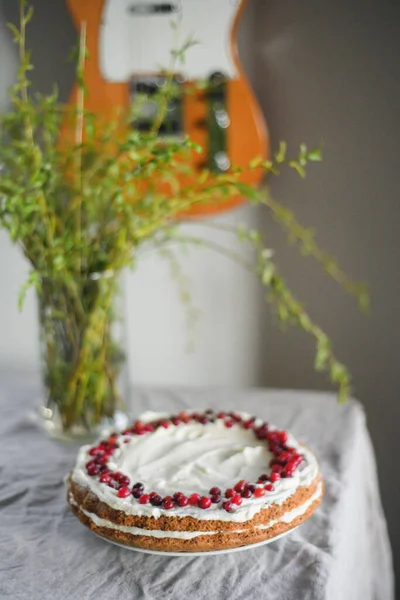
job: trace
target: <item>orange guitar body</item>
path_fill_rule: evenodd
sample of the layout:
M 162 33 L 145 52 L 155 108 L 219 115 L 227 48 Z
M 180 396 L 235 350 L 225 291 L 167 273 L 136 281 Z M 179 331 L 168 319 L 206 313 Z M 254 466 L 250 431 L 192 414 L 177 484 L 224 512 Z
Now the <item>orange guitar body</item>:
M 255 157 L 269 158 L 269 141 L 266 125 L 260 109 L 246 77 L 238 56 L 237 43 L 237 36 L 240 20 L 243 14 L 247 0 L 242 0 L 235 9 L 235 14 L 229 27 L 229 49 L 236 76 L 228 77 L 226 85 L 226 109 L 229 116 L 229 125 L 226 129 L 226 151 L 230 163 L 241 167 L 245 166 Z M 115 118 L 116 108 L 129 108 L 130 98 L 129 81 L 109 81 L 102 72 L 100 56 L 100 39 L 106 0 L 66 0 L 77 29 L 80 30 L 82 22 L 86 22 L 86 41 L 88 56 L 85 67 L 85 75 L 88 92 L 85 105 L 87 109 L 107 119 Z M 204 127 L 199 127 L 198 123 L 207 120 L 207 106 L 200 92 L 184 95 L 182 110 L 184 132 L 194 142 L 206 149 L 208 145 L 208 130 Z M 184 217 L 210 215 L 236 207 L 243 202 L 242 196 L 235 196 L 221 203 L 199 207 L 190 211 Z M 242 173 L 241 178 L 242 182 L 258 185 L 263 177 L 262 170 L 252 171 Z M 205 161 L 205 155 L 196 155 L 193 159 L 193 166 L 200 170 Z M 70 103 L 76 102 L 77 94 L 77 85 L 71 93 Z M 135 40 L 134 35 L 131 41 L 134 49 Z M 131 0 L 131 5 L 135 5 L 135 0 Z M 148 43 L 153 43 L 149 38 Z

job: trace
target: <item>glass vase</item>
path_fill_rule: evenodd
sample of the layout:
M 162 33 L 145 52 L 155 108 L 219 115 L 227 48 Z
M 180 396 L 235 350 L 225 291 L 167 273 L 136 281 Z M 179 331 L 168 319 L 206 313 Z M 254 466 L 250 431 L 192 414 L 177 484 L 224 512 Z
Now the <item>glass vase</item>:
M 91 274 L 82 284 L 71 280 L 43 279 L 38 300 L 41 364 L 44 401 L 38 412 L 41 425 L 51 436 L 67 441 L 91 441 L 110 430 L 123 428 L 127 420 L 123 398 L 125 390 L 124 364 L 125 360 L 122 317 L 118 276 L 110 271 Z

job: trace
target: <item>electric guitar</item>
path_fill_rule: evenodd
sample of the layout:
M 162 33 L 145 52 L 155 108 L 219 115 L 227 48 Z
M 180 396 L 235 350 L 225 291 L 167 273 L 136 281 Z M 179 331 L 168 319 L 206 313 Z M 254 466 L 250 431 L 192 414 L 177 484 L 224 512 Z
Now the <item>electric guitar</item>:
M 269 143 L 266 125 L 239 59 L 237 45 L 237 33 L 247 0 L 172 0 L 168 2 L 153 0 L 66 0 L 78 31 L 82 22 L 86 22 L 88 57 L 85 70 L 88 93 L 86 103 L 88 109 L 107 118 L 113 118 L 116 108 L 128 108 L 136 95 L 145 93 L 148 100 L 141 109 L 141 114 L 136 117 L 133 127 L 143 131 L 149 128 L 152 107 L 151 96 L 165 81 L 165 74 L 156 70 L 168 66 L 171 51 L 176 45 L 176 34 L 182 42 L 191 35 L 197 43 L 187 51 L 184 64 L 180 66 L 174 83 L 183 87 L 205 80 L 209 85 L 181 97 L 174 96 L 168 108 L 168 120 L 160 127 L 160 135 L 188 136 L 204 149 L 204 153 L 193 158 L 193 166 L 200 171 L 204 167 L 215 173 L 229 172 L 230 165 L 246 166 L 255 156 L 269 157 Z M 237 196 L 220 203 L 192 209 L 187 216 L 215 213 L 232 208 L 243 202 L 243 197 Z M 248 171 L 241 174 L 242 182 L 258 185 L 263 175 L 261 171 Z M 71 95 L 71 102 L 75 102 L 77 91 L 76 86 Z M 170 26 L 175 18 L 179 24 L 176 28 Z

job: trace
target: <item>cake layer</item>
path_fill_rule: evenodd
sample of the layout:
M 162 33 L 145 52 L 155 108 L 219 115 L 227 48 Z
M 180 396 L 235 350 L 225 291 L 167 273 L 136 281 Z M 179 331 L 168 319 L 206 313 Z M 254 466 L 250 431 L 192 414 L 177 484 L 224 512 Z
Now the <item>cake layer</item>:
M 182 532 L 146 530 L 138 528 L 125 528 L 100 519 L 95 515 L 84 510 L 70 497 L 70 502 L 72 510 L 82 523 L 92 531 L 104 538 L 126 545 L 147 549 L 168 552 L 202 552 L 229 549 L 261 542 L 278 536 L 298 526 L 311 516 L 318 507 L 322 499 L 323 491 L 322 483 L 319 483 L 316 491 L 306 502 L 286 513 L 278 520 L 272 520 L 267 524 L 244 529 L 223 531 L 203 532 Z

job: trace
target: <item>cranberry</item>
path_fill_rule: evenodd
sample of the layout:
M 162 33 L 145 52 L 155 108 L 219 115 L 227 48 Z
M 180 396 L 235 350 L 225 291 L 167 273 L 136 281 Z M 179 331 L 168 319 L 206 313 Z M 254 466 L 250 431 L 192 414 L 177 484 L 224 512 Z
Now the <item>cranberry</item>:
M 123 486 L 129 486 L 130 482 L 130 478 L 127 476 L 123 476 L 119 478 L 119 483 Z
M 154 429 L 155 429 L 153 424 L 149 423 L 145 425 L 144 430 L 146 433 L 150 433 L 154 431 Z
M 190 415 L 187 412 L 183 411 L 178 414 L 178 418 L 183 422 L 185 423 L 189 423 L 191 419 Z
M 86 466 L 87 472 L 90 476 L 94 476 L 100 473 L 100 467 L 96 464 L 91 464 Z
M 266 481 L 268 480 L 268 476 L 267 474 L 263 474 L 259 476 L 259 481 Z
M 236 413 L 232 412 L 229 415 L 234 421 L 238 422 L 242 421 L 242 418 Z
M 201 497 L 198 504 L 199 508 L 206 509 L 208 509 L 211 505 L 212 503 L 211 498 L 204 496 L 202 497 Z
M 176 492 L 175 494 L 174 492 L 173 499 L 176 501 L 181 497 L 183 496 L 183 493 L 181 492 Z
M 247 485 L 247 483 L 245 480 L 241 480 L 234 486 L 234 490 L 239 493 L 240 493 L 244 490 Z
M 285 451 L 281 453 L 280 457 L 279 457 L 281 462 L 283 463 L 287 462 L 292 458 L 293 454 L 287 451 Z
M 201 416 L 197 419 L 196 419 L 199 423 L 204 425 L 207 424 L 208 420 L 209 419 L 205 416 Z
M 168 421 L 161 421 L 160 424 L 160 426 L 166 429 L 170 426 L 171 423 Z
M 182 422 L 179 418 L 175 417 L 171 419 L 172 423 L 176 426 L 182 423 Z
M 111 488 L 116 489 L 117 489 L 118 485 L 115 481 L 111 480 L 106 484 Z
M 139 489 L 143 490 L 144 489 L 144 485 L 142 483 L 138 482 L 137 482 L 132 486 L 134 490 L 135 489 Z
M 226 417 L 226 413 L 224 412 L 220 412 L 217 414 L 217 418 L 220 419 L 224 419 Z
M 99 445 L 99 446 L 94 447 L 89 450 L 89 455 L 92 456 L 101 456 L 104 452 L 105 447 L 103 445 Z
M 225 420 L 224 423 L 225 427 L 228 428 L 232 428 L 235 423 L 233 422 L 235 421 L 229 420 Z
M 270 483 L 266 485 L 265 484 L 264 488 L 266 491 L 273 492 L 274 490 L 274 486 Z
M 168 496 L 164 498 L 162 502 L 163 504 L 163 508 L 167 510 L 173 509 L 175 505 L 174 501 L 171 496 Z
M 260 488 L 256 488 L 256 490 L 254 492 L 254 496 L 257 498 L 261 497 L 265 495 L 265 491 L 261 486 Z
M 256 486 L 252 484 L 249 484 L 246 486 L 253 494 L 256 488 Z
M 139 499 L 139 503 L 142 504 L 148 504 L 150 500 L 150 496 L 147 494 L 142 494 L 140 498 Z
M 100 477 L 99 481 L 102 483 L 109 483 L 111 481 L 111 477 L 110 474 L 106 473 L 103 473 Z
M 233 508 L 232 502 L 227 501 L 223 503 L 222 506 L 226 512 L 232 512 Z
M 124 478 L 125 476 L 124 474 L 118 471 L 113 474 L 113 477 L 115 481 L 120 482 L 121 478 Z
M 221 495 L 221 491 L 218 487 L 214 487 L 209 490 L 210 495 Z
M 131 495 L 131 490 L 127 487 L 122 487 L 118 490 L 117 495 L 117 496 L 121 498 L 125 498 Z
M 241 496 L 244 498 L 250 498 L 252 495 L 252 491 L 247 487 L 241 492 Z
M 139 488 L 132 488 L 132 495 L 137 499 L 139 499 L 143 494 L 143 490 Z
M 189 502 L 188 498 L 184 495 L 183 494 L 177 499 L 177 503 L 180 507 L 184 507 L 187 506 Z
M 152 492 L 152 494 L 150 494 L 150 503 L 154 506 L 161 506 L 163 502 L 163 500 L 161 496 L 159 494 Z
M 278 464 L 275 464 L 271 466 L 272 472 L 278 473 L 278 474 L 282 472 L 284 467 L 283 466 Z
M 232 504 L 239 505 L 243 504 L 242 503 L 242 499 L 240 495 L 239 494 L 235 494 L 231 499 Z
M 288 439 L 288 435 L 286 431 L 279 431 L 278 434 L 278 438 L 281 445 L 283 445 L 287 443 Z
M 194 493 L 190 495 L 189 500 L 189 504 L 192 506 L 197 506 L 200 499 L 200 495 L 196 493 Z
M 137 421 L 134 425 L 132 429 L 132 432 L 137 435 L 141 435 L 145 433 L 145 427 L 146 427 L 144 423 L 140 421 Z
M 281 477 L 280 473 L 276 472 L 272 472 L 274 473 L 271 473 L 269 480 L 273 483 L 281 479 Z
M 212 503 L 217 504 L 221 501 L 221 496 L 219 495 L 212 495 L 211 498 Z
M 233 489 L 230 488 L 225 491 L 225 497 L 228 498 L 232 498 L 236 493 L 234 489 Z
M 246 429 L 252 429 L 254 425 L 254 422 L 252 420 L 248 420 L 243 423 L 243 428 Z

